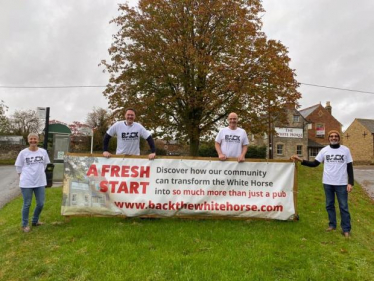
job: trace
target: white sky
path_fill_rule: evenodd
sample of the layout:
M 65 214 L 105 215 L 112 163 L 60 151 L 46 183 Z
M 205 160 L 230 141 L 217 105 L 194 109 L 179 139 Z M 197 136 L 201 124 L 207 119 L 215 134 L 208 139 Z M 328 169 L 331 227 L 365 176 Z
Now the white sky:
M 108 22 L 118 15 L 117 6 L 118 0 L 67 0 L 61 1 L 45 0 L 31 1 L 11 0 L 0 0 L 0 86 L 35 86 L 106 85 L 109 77 L 98 65 L 102 59 L 109 59 L 108 52 L 116 26 Z M 288 47 L 291 60 L 291 67 L 296 70 L 298 82 L 304 83 L 374 92 L 374 69 L 374 37 L 373 33 L 374 21 L 374 1 L 370 0 L 353 1 L 345 0 L 263 0 L 263 6 L 267 12 L 263 15 L 264 30 L 269 39 L 279 40 Z M 8 115 L 19 109 L 36 109 L 36 107 L 51 107 L 51 119 L 55 119 L 68 123 L 85 120 L 88 112 L 94 107 L 107 108 L 107 101 L 102 94 L 103 88 L 39 89 L 10 89 L 0 88 L 0 97 L 9 107 Z M 343 124 L 345 129 L 356 118 L 374 119 L 374 94 L 369 94 L 327 89 L 302 85 L 299 89 L 303 96 L 300 102 L 302 109 L 319 103 L 331 102 L 333 115 Z

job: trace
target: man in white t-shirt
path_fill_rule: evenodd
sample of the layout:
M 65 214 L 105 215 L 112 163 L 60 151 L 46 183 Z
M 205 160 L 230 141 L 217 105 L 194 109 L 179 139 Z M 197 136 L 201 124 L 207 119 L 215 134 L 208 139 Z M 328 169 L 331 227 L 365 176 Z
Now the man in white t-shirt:
M 149 145 L 151 150 L 151 154 L 149 154 L 149 159 L 152 160 L 156 157 L 156 150 L 155 145 L 150 132 L 145 129 L 140 123 L 134 122 L 136 115 L 134 109 L 130 108 L 126 110 L 125 117 L 126 120 L 117 122 L 108 129 L 104 137 L 104 149 L 103 156 L 108 157 L 112 155 L 108 151 L 108 147 L 111 136 L 117 135 L 117 144 L 116 155 L 140 155 L 140 137 L 146 139 Z
M 229 114 L 228 119 L 229 126 L 221 129 L 218 134 L 215 140 L 215 147 L 218 154 L 219 159 L 223 161 L 229 158 L 237 158 L 238 162 L 245 162 L 245 155 L 247 151 L 247 147 L 249 143 L 249 141 L 245 130 L 237 126 L 238 122 L 238 117 L 236 113 L 233 112 Z
M 325 147 L 319 152 L 314 161 L 307 161 L 302 159 L 296 155 L 293 155 L 290 159 L 300 161 L 303 166 L 315 167 L 324 162 L 323 182 L 326 199 L 326 209 L 328 213 L 329 222 L 329 226 L 325 231 L 333 231 L 337 228 L 335 205 L 335 194 L 338 200 L 341 217 L 341 223 L 342 233 L 346 238 L 350 237 L 351 224 L 350 221 L 350 215 L 348 207 L 348 194 L 352 189 L 354 184 L 353 165 L 352 157 L 349 149 L 345 146 L 340 144 L 340 132 L 333 130 L 328 133 L 330 145 Z

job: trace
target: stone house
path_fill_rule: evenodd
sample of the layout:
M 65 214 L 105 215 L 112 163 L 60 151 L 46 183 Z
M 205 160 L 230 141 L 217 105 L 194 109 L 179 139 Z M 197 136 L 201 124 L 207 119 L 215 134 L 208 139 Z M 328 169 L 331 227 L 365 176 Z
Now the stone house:
M 329 100 L 324 108 L 321 104 L 317 104 L 299 111 L 302 116 L 307 120 L 308 124 L 308 151 L 306 160 L 313 160 L 314 158 L 322 148 L 329 144 L 328 135 L 327 135 L 330 130 L 336 130 L 342 133 L 342 125 L 332 114 L 332 109 Z
M 289 159 L 292 155 L 296 154 L 302 157 L 306 158 L 307 154 L 308 138 L 308 131 L 307 127 L 308 123 L 307 121 L 296 108 L 294 104 L 290 104 L 286 107 L 287 117 L 287 121 L 283 124 L 275 122 L 274 127 L 276 132 L 272 136 L 272 145 L 269 145 L 269 150 L 272 149 L 272 158 L 271 155 L 271 151 L 269 151 L 270 157 L 268 158 L 279 159 Z
M 356 118 L 343 134 L 344 143 L 350 150 L 353 158 L 354 164 L 361 164 L 365 165 L 370 164 L 374 164 L 374 120 L 368 119 L 360 119 Z

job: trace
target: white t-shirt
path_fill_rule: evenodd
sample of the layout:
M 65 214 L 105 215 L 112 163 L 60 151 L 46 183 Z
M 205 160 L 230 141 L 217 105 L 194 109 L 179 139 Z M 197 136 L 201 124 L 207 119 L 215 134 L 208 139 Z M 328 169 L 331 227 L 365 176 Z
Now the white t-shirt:
M 45 170 L 48 163 L 51 162 L 45 149 L 39 148 L 35 151 L 32 151 L 27 148 L 21 151 L 17 157 L 15 164 L 17 172 L 21 174 L 19 186 L 22 188 L 31 188 L 45 186 L 47 185 Z
M 225 127 L 220 130 L 215 140 L 215 141 L 221 145 L 221 147 L 222 153 L 226 155 L 226 157 L 231 158 L 235 158 L 240 156 L 242 152 L 242 146 L 248 145 L 249 141 L 245 130 L 240 128 L 236 128 L 235 130 L 230 129 L 229 127 Z
M 145 129 L 142 125 L 134 121 L 131 126 L 126 125 L 124 121 L 117 122 L 108 129 L 107 134 L 111 136 L 117 135 L 117 144 L 116 155 L 140 155 L 140 147 L 139 149 L 140 141 L 140 137 L 146 139 L 152 134 Z
M 318 154 L 315 159 L 321 163 L 324 163 L 323 182 L 324 184 L 335 185 L 347 185 L 348 181 L 347 164 L 353 162 L 353 160 L 349 149 L 345 145 L 340 145 L 340 147 L 335 149 L 328 146 L 324 147 Z

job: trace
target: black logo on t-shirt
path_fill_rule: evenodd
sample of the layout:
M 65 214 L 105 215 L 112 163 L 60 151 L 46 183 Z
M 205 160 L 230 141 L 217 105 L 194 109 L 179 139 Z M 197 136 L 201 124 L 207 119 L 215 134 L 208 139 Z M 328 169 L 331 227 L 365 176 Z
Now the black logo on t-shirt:
M 344 163 L 344 155 L 326 155 L 326 161 L 331 162 L 335 162 Z
M 43 163 L 44 161 L 43 156 L 37 156 L 35 157 L 30 157 L 25 159 L 26 163 L 26 164 L 31 165 L 29 164 L 34 164 Z
M 234 135 L 225 135 L 225 141 L 227 142 L 231 142 L 240 143 L 240 136 Z
M 138 132 L 133 132 L 129 133 L 122 133 L 122 139 L 126 141 L 129 140 L 134 140 L 138 139 Z

